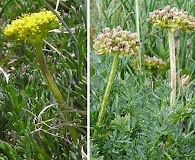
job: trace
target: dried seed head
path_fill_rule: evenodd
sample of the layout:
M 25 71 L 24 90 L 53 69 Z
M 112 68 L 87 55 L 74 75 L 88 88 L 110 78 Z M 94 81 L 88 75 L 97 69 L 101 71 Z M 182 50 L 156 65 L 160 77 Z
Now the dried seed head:
M 99 33 L 97 37 L 94 41 L 94 43 L 93 47 L 95 50 L 96 54 L 100 54 L 98 55 L 105 54 L 117 54 L 115 53 L 122 55 L 138 55 L 140 50 L 141 44 L 138 40 L 137 35 L 136 33 L 130 33 L 129 31 L 123 30 L 122 29 L 119 25 L 117 28 L 111 30 L 108 28 L 104 28 L 101 33 Z
M 148 21 L 155 25 L 153 26 L 160 27 L 171 28 L 177 30 L 179 29 L 184 31 L 195 30 L 195 17 L 188 15 L 188 12 L 182 10 L 178 10 L 178 9 L 174 7 L 172 8 L 169 6 L 167 6 L 163 9 L 158 9 L 155 11 L 149 13 L 149 16 Z
M 158 59 L 158 58 L 154 56 L 155 57 L 151 57 L 147 55 L 144 56 L 145 60 L 145 67 L 149 70 L 162 70 L 167 66 L 165 62 L 162 61 L 162 59 Z

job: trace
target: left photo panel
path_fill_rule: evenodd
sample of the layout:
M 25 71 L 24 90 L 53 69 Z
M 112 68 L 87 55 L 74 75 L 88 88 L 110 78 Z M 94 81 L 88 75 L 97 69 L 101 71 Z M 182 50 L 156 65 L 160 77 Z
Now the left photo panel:
M 43 160 L 78 160 L 87 159 L 87 62 L 87 0 L 74 0 L 70 1 L 52 0 L 47 1 L 39 0 L 6 0 L 0 2 L 0 158 L 14 160 L 26 159 Z

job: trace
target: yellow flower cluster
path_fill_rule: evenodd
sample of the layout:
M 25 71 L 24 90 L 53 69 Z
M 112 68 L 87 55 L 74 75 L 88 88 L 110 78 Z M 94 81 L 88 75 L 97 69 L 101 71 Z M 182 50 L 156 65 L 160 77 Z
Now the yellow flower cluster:
M 54 13 L 50 11 L 46 11 L 46 9 L 42 9 L 39 13 L 25 14 L 22 15 L 22 16 L 15 20 L 10 23 L 3 31 L 4 35 L 10 38 L 17 40 L 26 40 L 32 44 L 43 39 L 46 35 L 49 30 L 52 29 L 56 28 L 59 24 L 59 21 Z

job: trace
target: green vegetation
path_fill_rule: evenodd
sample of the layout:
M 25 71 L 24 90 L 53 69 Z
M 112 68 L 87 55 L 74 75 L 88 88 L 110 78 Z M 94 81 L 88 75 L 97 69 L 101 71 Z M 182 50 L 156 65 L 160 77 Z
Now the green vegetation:
M 139 33 L 141 44 L 141 51 L 139 56 L 135 57 L 124 57 L 120 58 L 106 107 L 105 113 L 101 122 L 96 125 L 108 79 L 110 72 L 113 59 L 113 55 L 96 55 L 91 44 L 90 81 L 90 104 L 91 140 L 91 159 L 127 159 L 138 160 L 143 159 L 160 160 L 175 159 L 179 160 L 195 159 L 195 92 L 194 88 L 195 80 L 195 60 L 194 45 L 195 47 L 194 31 L 183 32 L 177 29 L 174 33 L 176 60 L 177 83 L 176 98 L 170 106 L 170 98 L 171 92 L 169 48 L 168 31 L 163 28 L 156 28 L 148 21 L 149 13 L 159 8 L 163 8 L 169 5 L 187 11 L 190 15 L 195 16 L 195 2 L 178 0 L 172 1 L 168 1 L 156 0 L 158 1 L 138 0 L 138 6 L 135 1 L 97 0 L 92 0 L 90 5 L 91 19 L 90 23 L 91 43 L 96 38 L 103 28 L 108 27 L 111 29 L 121 26 L 123 30 Z M 96 132 L 94 137 L 94 131 Z
M 0 20 L 1 25 L 0 32 L 0 75 L 1 73 L 0 83 L 0 159 L 19 160 L 25 160 L 35 159 L 40 160 L 57 159 L 61 160 L 68 159 L 86 159 L 87 146 L 86 133 L 87 131 L 86 126 L 87 122 L 86 103 L 87 93 L 86 89 L 87 83 L 86 63 L 87 56 L 86 25 L 86 1 L 79 0 L 65 1 L 49 1 L 46 2 L 41 0 L 34 1 L 16 0 L 9 0 L 0 2 Z M 60 15 L 56 15 L 58 18 L 61 26 L 50 30 L 42 45 L 42 40 L 36 42 L 34 47 L 30 41 L 9 39 L 3 33 L 4 28 L 14 20 L 23 14 L 28 13 L 40 12 L 44 8 L 55 13 L 56 8 Z M 43 53 L 46 65 L 59 90 L 53 85 L 49 84 L 52 80 L 48 77 L 48 73 L 44 74 L 43 59 Z M 37 42 L 41 42 L 40 46 Z

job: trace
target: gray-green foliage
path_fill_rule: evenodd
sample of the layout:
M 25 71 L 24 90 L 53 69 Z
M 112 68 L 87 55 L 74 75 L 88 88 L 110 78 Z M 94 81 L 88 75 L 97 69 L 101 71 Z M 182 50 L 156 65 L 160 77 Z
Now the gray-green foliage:
M 98 56 L 94 54 L 93 49 L 91 51 L 91 62 L 90 75 L 91 79 L 90 84 L 91 93 L 90 106 L 91 133 L 93 133 L 95 127 L 100 133 L 91 139 L 91 157 L 96 158 L 101 157 L 104 159 L 130 159 L 134 160 L 147 159 L 155 160 L 154 159 L 195 159 L 195 145 L 194 130 L 195 126 L 194 119 L 194 72 L 194 32 L 183 33 L 179 31 L 175 36 L 177 43 L 176 47 L 177 57 L 177 64 L 178 76 L 186 74 L 191 77 L 190 82 L 183 87 L 178 84 L 177 101 L 175 108 L 170 108 L 169 103 L 169 97 L 171 92 L 167 70 L 169 69 L 168 49 L 167 34 L 166 30 L 154 28 L 147 20 L 149 12 L 168 5 L 178 7 L 176 8 L 187 10 L 190 14 L 194 16 L 194 1 L 186 1 L 176 0 L 172 2 L 168 0 L 164 1 L 160 0 L 155 1 L 149 0 L 139 0 L 140 8 L 139 12 L 140 24 L 140 38 L 142 45 L 142 58 L 146 55 L 155 56 L 162 59 L 166 62 L 168 66 L 162 73 L 156 72 L 149 74 L 145 71 L 143 61 L 142 63 L 143 74 L 140 81 L 140 74 L 137 74 L 137 70 L 132 65 L 133 59 L 129 58 L 122 58 L 119 63 L 117 72 L 107 106 L 106 113 L 104 117 L 104 123 L 99 126 L 95 126 L 99 112 L 100 107 L 111 65 L 112 57 L 108 56 Z M 115 0 L 97 1 L 91 0 L 91 28 L 92 38 L 96 37 L 103 27 L 107 27 L 114 28 L 120 25 L 122 28 L 132 32 L 136 32 L 135 5 L 135 1 L 127 1 L 121 0 L 116 2 Z M 178 82 L 181 80 L 178 77 Z
M 1 55 L 0 65 L 6 72 L 10 74 L 8 83 L 5 78 L 1 73 L 0 85 L 0 159 L 37 159 L 41 160 L 48 159 L 84 159 L 86 151 L 86 109 L 86 101 L 87 95 L 86 87 L 87 83 L 86 64 L 86 56 L 87 50 L 86 43 L 86 6 L 84 1 L 73 1 L 61 2 L 58 9 L 64 22 L 70 27 L 78 42 L 76 44 L 68 32 L 51 32 L 46 39 L 47 43 L 43 45 L 47 65 L 55 80 L 66 102 L 66 105 L 70 107 L 71 114 L 77 126 L 75 126 L 79 134 L 78 144 L 73 145 L 66 129 L 67 122 L 63 119 L 63 114 L 57 106 L 54 97 L 48 89 L 43 80 L 36 62 L 34 52 L 34 48 L 26 42 L 14 42 L 3 37 L 2 30 L 10 21 L 23 13 L 35 12 L 47 7 L 43 1 L 37 1 L 9 0 L 0 2 L 0 14 L 2 27 L 0 29 L 0 57 Z M 52 1 L 48 4 L 55 9 L 56 2 Z
M 195 140 L 193 135 L 195 126 L 194 122 L 194 112 L 186 112 L 194 110 L 194 100 L 187 105 L 181 103 L 184 101 L 179 101 L 178 107 L 182 110 L 182 114 L 180 114 L 179 109 L 172 110 L 169 106 L 169 98 L 170 90 L 167 81 L 160 81 L 158 86 L 158 83 L 153 90 L 149 85 L 145 85 L 140 88 L 136 78 L 131 75 L 125 75 L 125 79 L 120 81 L 121 85 L 117 85 L 118 81 L 116 79 L 112 95 L 110 98 L 109 108 L 106 113 L 105 120 L 106 123 L 99 127 L 99 135 L 91 140 L 94 148 L 98 148 L 98 151 L 92 153 L 92 155 L 96 153 L 100 156 L 104 156 L 105 159 L 159 159 L 166 159 L 168 154 L 171 158 L 191 158 L 195 156 L 194 150 L 195 148 L 194 144 Z M 95 120 L 94 115 L 96 115 L 98 111 L 93 109 L 91 112 L 92 121 L 91 122 L 93 126 Z M 185 95 L 186 97 L 190 97 L 193 92 Z M 119 98 L 117 103 L 115 97 L 117 94 Z M 184 117 L 180 122 L 179 115 Z M 98 105 L 99 101 L 92 105 L 94 106 Z M 188 129 L 183 126 L 186 125 Z

